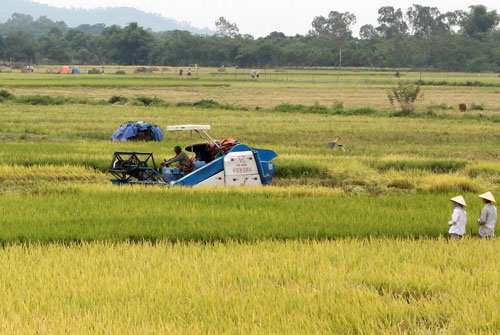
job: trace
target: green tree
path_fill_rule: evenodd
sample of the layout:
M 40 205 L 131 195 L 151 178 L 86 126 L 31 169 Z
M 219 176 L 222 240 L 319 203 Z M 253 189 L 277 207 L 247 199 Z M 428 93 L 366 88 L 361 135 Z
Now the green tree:
M 348 11 L 343 13 L 335 11 L 331 11 L 327 17 L 319 16 L 315 17 L 311 24 L 313 29 L 309 32 L 314 35 L 319 35 L 328 36 L 332 42 L 333 46 L 339 51 L 339 67 L 342 68 L 342 50 L 350 37 L 352 39 L 352 27 L 356 22 L 356 16 Z
M 412 65 L 412 58 L 415 51 L 412 46 L 414 45 L 414 40 L 407 36 L 400 35 L 393 38 L 383 41 L 377 46 L 375 54 L 379 60 L 379 66 L 396 68 L 397 67 L 408 67 Z
M 7 35 L 4 45 L 5 45 L 4 56 L 7 60 L 13 59 L 11 60 L 18 62 L 36 62 L 36 41 L 29 34 L 22 32 L 12 32 Z
M 44 34 L 48 34 L 53 28 L 57 28 L 59 30 L 63 33 L 67 30 L 67 25 L 63 22 L 54 22 L 45 16 L 40 16 L 35 22 L 32 16 L 23 14 L 14 13 L 9 20 L 5 23 L 0 25 L 0 34 L 6 35 L 11 32 L 24 32 L 30 35 L 35 38 L 37 38 Z
M 143 64 L 147 64 L 149 57 L 149 52 L 154 41 L 154 37 L 151 32 L 145 30 L 141 27 L 139 27 L 137 23 L 133 22 L 124 28 L 123 29 L 117 26 L 112 26 L 104 30 L 102 34 L 104 38 L 104 42 L 106 47 L 107 53 L 113 61 L 123 64 L 130 65 Z
M 35 32 L 32 26 L 33 22 L 33 16 L 17 13 L 13 13 L 12 15 L 3 26 L 2 33 L 16 32 L 19 31 L 25 32 L 31 34 Z
M 423 6 L 415 4 L 411 7 L 407 9 L 406 15 L 406 19 L 408 23 L 410 30 L 410 34 L 414 36 L 422 38 L 425 37 L 429 37 L 430 35 L 445 32 L 450 29 L 444 21 L 446 16 L 441 14 L 437 7 L 433 7 Z
M 49 37 L 57 39 L 61 38 L 63 35 L 61 30 L 57 27 L 52 27 L 48 33 Z
M 92 25 L 88 24 L 85 24 L 79 25 L 76 29 L 88 34 L 99 35 L 105 28 L 105 24 L 101 23 Z
M 5 55 L 4 56 L 5 50 L 5 43 L 4 39 L 2 35 L 0 35 L 0 60 L 4 59 Z
M 374 26 L 370 24 L 366 24 L 366 25 L 361 26 L 359 33 L 361 39 L 370 39 L 376 36 L 378 36 L 378 33 Z
M 376 29 L 381 35 L 387 39 L 393 38 L 398 35 L 406 35 L 408 30 L 408 26 L 404 19 L 403 14 L 400 8 L 396 9 L 391 6 L 383 6 L 378 11 L 379 16 L 377 20 L 379 25 Z
M 224 16 L 222 16 L 215 22 L 216 32 L 217 36 L 234 38 L 235 37 L 239 35 L 239 29 L 235 23 L 232 23 L 227 20 Z
M 59 34 L 52 34 L 50 35 L 44 35 L 40 37 L 38 41 L 39 49 L 40 54 L 45 58 L 51 63 L 56 64 L 68 63 L 72 60 L 71 53 L 71 49 L 68 41 L 61 37 L 57 37 Z
M 496 11 L 497 10 L 488 11 L 486 7 L 482 5 L 478 5 L 474 6 L 470 6 L 469 9 L 470 9 L 469 13 L 466 13 L 461 22 L 462 27 L 464 32 L 469 36 L 474 38 L 478 37 L 479 34 L 489 32 L 497 26 L 499 22 L 499 16 Z

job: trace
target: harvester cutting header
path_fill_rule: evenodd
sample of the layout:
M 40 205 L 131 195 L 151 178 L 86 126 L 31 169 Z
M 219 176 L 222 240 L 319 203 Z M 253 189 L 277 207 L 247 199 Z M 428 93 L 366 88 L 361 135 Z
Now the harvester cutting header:
M 256 186 L 267 185 L 271 183 L 275 170 L 275 166 L 272 160 L 277 157 L 276 153 L 270 150 L 254 148 L 241 144 L 236 139 L 228 139 L 220 141 L 215 140 L 206 132 L 212 128 L 208 125 L 180 125 L 180 126 L 166 126 L 167 132 L 187 131 L 191 132 L 191 144 L 184 149 L 192 154 L 188 166 L 177 168 L 170 168 L 166 160 L 163 167 L 157 167 L 152 153 L 144 152 L 115 152 L 109 172 L 116 178 L 110 180 L 115 184 L 119 185 L 128 184 L 138 184 L 172 186 L 180 185 L 187 186 Z M 193 143 L 193 133 L 197 133 L 204 143 Z M 176 148 L 179 152 L 181 148 Z

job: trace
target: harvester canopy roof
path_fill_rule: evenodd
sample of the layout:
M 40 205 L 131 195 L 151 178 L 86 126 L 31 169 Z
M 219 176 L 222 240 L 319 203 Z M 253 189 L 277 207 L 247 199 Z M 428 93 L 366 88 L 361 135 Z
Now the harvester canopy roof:
M 215 146 L 219 148 L 220 147 L 216 140 L 213 139 L 206 131 L 211 129 L 210 125 L 178 125 L 176 126 L 167 126 L 166 129 L 168 131 L 190 131 L 191 133 L 191 140 L 193 136 L 193 131 L 197 133 L 198 135 L 208 143 L 212 142 Z
M 203 130 L 209 130 L 211 129 L 210 125 L 178 125 L 176 126 L 167 126 L 166 129 L 168 131 L 178 131 Z

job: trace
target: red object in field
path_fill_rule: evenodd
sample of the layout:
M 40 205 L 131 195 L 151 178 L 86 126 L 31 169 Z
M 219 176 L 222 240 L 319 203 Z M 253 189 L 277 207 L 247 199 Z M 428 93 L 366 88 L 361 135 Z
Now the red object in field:
M 467 107 L 465 103 L 461 103 L 460 105 L 459 103 L 459 108 L 461 112 L 465 112 L 467 108 Z

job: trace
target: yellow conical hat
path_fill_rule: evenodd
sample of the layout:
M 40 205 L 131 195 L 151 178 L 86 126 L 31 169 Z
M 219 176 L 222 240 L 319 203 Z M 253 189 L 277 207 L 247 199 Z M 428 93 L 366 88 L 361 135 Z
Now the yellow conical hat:
M 486 193 L 479 195 L 479 197 L 490 201 L 494 203 L 496 203 L 496 201 L 492 193 L 490 192 L 486 192 Z
M 460 195 L 450 199 L 451 201 L 459 204 L 465 207 L 467 206 L 465 201 L 464 197 Z

